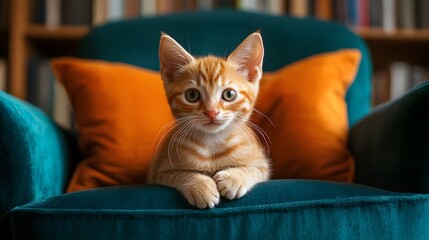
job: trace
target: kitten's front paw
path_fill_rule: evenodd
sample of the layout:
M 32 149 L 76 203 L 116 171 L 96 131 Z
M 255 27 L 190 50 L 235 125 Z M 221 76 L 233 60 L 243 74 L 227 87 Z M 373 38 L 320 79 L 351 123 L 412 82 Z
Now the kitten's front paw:
M 217 188 L 221 195 L 222 196 L 231 200 L 240 198 L 248 192 L 252 186 L 251 181 L 239 171 L 234 171 L 237 169 L 229 169 L 218 172 L 214 177 L 217 187 Z
M 220 196 L 215 182 L 210 178 L 206 176 L 201 176 L 194 182 L 190 183 L 190 185 L 186 188 L 182 192 L 189 203 L 194 206 L 201 209 L 209 208 L 213 208 L 215 205 L 219 204 Z

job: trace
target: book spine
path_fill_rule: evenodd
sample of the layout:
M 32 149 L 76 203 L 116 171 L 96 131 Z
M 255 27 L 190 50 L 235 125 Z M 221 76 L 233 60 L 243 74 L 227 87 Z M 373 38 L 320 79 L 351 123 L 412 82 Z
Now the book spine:
M 62 21 L 61 21 L 63 25 L 74 25 L 87 26 L 91 25 L 92 21 L 92 10 L 93 4 L 91 1 L 85 0 L 74 0 L 72 1 L 63 1 L 61 5 L 61 11 Z
M 283 0 L 272 0 L 266 2 L 266 11 L 271 14 L 276 15 L 284 15 L 285 13 L 285 4 Z
M 390 86 L 389 75 L 387 71 L 383 70 L 378 70 L 374 72 L 372 83 L 373 88 L 372 95 L 372 105 L 376 105 L 389 101 L 390 97 Z
M 410 65 L 406 62 L 395 62 L 391 64 L 390 85 L 390 99 L 396 99 L 403 95 L 411 86 L 411 74 Z
M 181 1 L 171 0 L 158 0 L 157 3 L 157 13 L 160 14 L 169 14 L 178 11 L 183 10 L 183 5 Z
M 108 21 L 113 21 L 121 19 L 125 16 L 123 16 L 124 12 L 123 7 L 123 3 L 122 1 L 114 0 L 107 0 L 107 15 L 106 17 Z
M 383 30 L 387 32 L 391 32 L 395 30 L 396 28 L 396 4 L 395 0 L 383 0 L 382 3 L 382 24 Z
M 357 1 L 358 7 L 357 13 L 358 15 L 358 26 L 363 27 L 369 27 L 370 25 L 370 11 L 369 7 L 370 3 L 368 2 L 371 0 L 359 0 Z
M 9 11 L 8 0 L 0 0 L 0 30 L 2 30 L 6 29 L 8 25 Z
M 140 15 L 143 16 L 147 17 L 154 16 L 157 14 L 157 0 L 141 0 L 140 9 Z
M 261 11 L 261 6 L 260 6 L 258 1 L 252 0 L 240 0 L 238 3 L 238 8 L 245 11 L 249 11 L 256 12 Z
M 215 6 L 214 0 L 196 0 L 195 7 L 197 9 L 207 10 L 208 9 L 213 9 Z
M 371 0 L 370 3 L 369 10 L 370 8 L 370 23 L 369 23 L 371 27 L 377 27 L 375 28 L 382 27 L 382 0 Z
M 36 105 L 40 107 L 42 110 L 50 116 L 52 116 L 53 112 L 53 74 L 49 63 L 49 59 L 41 58 L 38 63 L 37 68 L 38 68 L 37 73 L 38 73 L 36 82 L 37 86 L 36 88 L 37 94 Z
M 334 7 L 334 12 L 335 18 L 338 22 L 342 23 L 346 23 L 347 15 L 346 16 L 347 8 L 347 4 L 346 0 L 335 0 Z
M 290 0 L 290 14 L 297 17 L 305 17 L 309 15 L 309 10 L 310 12 L 309 5 L 309 0 Z
M 412 87 L 415 87 L 429 80 L 429 78 L 428 69 L 425 68 L 421 66 L 413 65 L 411 67 L 411 81 Z
M 106 22 L 107 14 L 107 4 L 106 0 L 93 0 L 92 13 L 92 25 L 96 25 L 94 26 L 100 25 Z
M 71 105 L 69 102 L 68 96 L 66 91 L 64 87 L 55 79 L 53 82 L 54 82 L 54 97 L 53 114 L 53 118 L 54 120 L 57 124 L 65 129 L 71 129 L 72 127 L 72 120 Z
M 406 1 L 399 1 L 398 4 L 398 15 L 399 13 L 398 20 L 399 18 L 398 26 L 403 29 L 409 29 L 407 30 L 415 29 L 416 27 L 416 22 L 415 24 L 416 17 L 415 13 L 416 11 L 415 0 L 408 0 Z
M 124 0 L 124 17 L 128 18 L 132 18 L 136 17 L 140 15 L 140 0 Z
M 7 89 L 7 64 L 5 59 L 0 59 L 0 91 L 6 91 Z
M 425 29 L 429 28 L 429 1 L 427 0 L 420 0 L 419 3 L 419 24 L 420 28 L 425 28 Z
M 329 20 L 333 18 L 333 15 L 332 10 L 333 12 L 332 0 L 316 0 L 315 3 L 315 16 L 321 19 Z
M 357 26 L 358 24 L 358 0 L 347 0 L 346 5 L 347 12 L 346 13 L 346 24 L 350 25 L 351 26 Z
M 61 0 L 44 0 L 46 1 L 45 6 L 45 23 L 46 27 L 51 28 L 56 28 L 60 26 L 61 24 Z

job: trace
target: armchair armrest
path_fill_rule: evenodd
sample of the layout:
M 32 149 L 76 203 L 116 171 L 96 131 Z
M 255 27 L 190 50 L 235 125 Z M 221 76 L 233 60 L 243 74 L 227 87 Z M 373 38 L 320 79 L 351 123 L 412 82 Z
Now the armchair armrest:
M 421 193 L 429 193 L 429 81 L 411 90 L 401 98 L 393 102 L 385 104 L 377 108 L 368 116 L 351 128 L 349 142 L 350 148 L 356 162 L 356 175 L 355 182 L 382 188 L 393 191 L 403 191 Z
M 42 199 L 59 194 L 63 192 L 68 178 L 69 167 L 68 158 L 68 147 L 66 135 L 56 126 L 54 122 L 39 109 L 0 90 L 0 228 L 1 232 L 8 231 L 8 214 L 9 210 L 17 206 Z

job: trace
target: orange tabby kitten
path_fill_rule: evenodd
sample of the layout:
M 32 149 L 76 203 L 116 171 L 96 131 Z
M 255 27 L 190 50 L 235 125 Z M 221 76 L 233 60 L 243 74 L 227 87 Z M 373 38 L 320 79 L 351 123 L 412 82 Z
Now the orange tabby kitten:
M 160 42 L 159 54 L 162 78 L 172 112 L 176 120 L 166 128 L 172 128 L 164 135 L 165 139 L 151 165 L 149 176 L 149 183 L 169 185 L 178 189 L 185 197 L 190 204 L 200 208 L 211 208 L 218 204 L 221 196 L 230 199 L 240 198 L 250 190 L 255 184 L 268 179 L 270 173 L 268 160 L 257 138 L 251 128 L 256 126 L 248 121 L 253 109 L 259 88 L 259 81 L 262 75 L 263 47 L 262 39 L 260 33 L 253 33 L 242 42 L 234 52 L 229 55 L 227 59 L 210 56 L 199 58 L 193 57 L 168 35 L 162 34 Z

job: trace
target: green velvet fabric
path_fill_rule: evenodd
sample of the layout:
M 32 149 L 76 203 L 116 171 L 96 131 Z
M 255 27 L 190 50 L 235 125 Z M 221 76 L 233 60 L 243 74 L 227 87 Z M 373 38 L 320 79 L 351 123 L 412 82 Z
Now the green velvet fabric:
M 0 90 L 0 218 L 0 229 L 2 233 L 6 233 L 10 229 L 8 221 L 8 211 L 14 207 L 60 194 L 64 191 L 68 175 L 67 150 L 62 133 L 55 125 L 52 120 L 45 115 L 42 111 L 31 105 L 15 98 Z
M 356 182 L 370 185 L 394 191 L 403 191 L 425 193 L 429 193 L 429 82 L 421 85 L 413 89 L 401 98 L 395 101 L 381 106 L 377 108 L 368 116 L 353 127 L 350 132 L 350 149 L 356 161 Z
M 347 93 L 349 123 L 352 125 L 368 113 L 370 109 L 370 83 L 372 71 L 372 63 L 365 43 L 348 29 L 338 23 L 321 21 L 309 18 L 299 19 L 286 16 L 274 16 L 230 10 L 217 10 L 186 13 L 114 22 L 92 30 L 88 36 L 81 43 L 79 57 L 124 62 L 155 70 L 159 70 L 158 55 L 158 48 L 161 31 L 168 33 L 186 48 L 190 53 L 198 56 L 202 55 L 213 54 L 220 56 L 226 56 L 246 37 L 254 31 L 261 30 L 265 46 L 264 71 L 273 71 L 298 60 L 318 53 L 332 51 L 344 48 L 358 48 L 362 53 L 362 61 L 355 81 Z
M 191 239 L 376 239 L 380 237 L 387 239 L 420 239 L 425 236 L 429 237 L 427 225 L 429 221 L 429 195 L 395 193 L 357 185 L 303 180 L 277 180 L 259 184 L 249 194 L 238 200 L 230 201 L 225 200 L 216 208 L 209 210 L 200 210 L 191 208 L 180 194 L 172 188 L 161 186 L 135 186 L 103 188 L 67 194 L 19 207 L 14 209 L 11 214 L 15 239 Z

